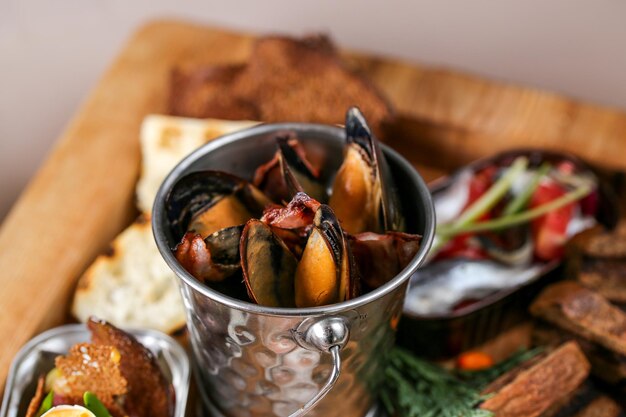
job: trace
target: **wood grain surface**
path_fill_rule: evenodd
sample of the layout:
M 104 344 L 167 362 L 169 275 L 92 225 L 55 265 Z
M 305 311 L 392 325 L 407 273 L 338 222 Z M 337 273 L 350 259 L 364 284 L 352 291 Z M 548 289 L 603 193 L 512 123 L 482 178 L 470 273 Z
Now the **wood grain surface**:
M 140 123 L 146 114 L 164 112 L 168 75 L 172 64 L 186 60 L 220 63 L 246 60 L 254 37 L 175 21 L 156 21 L 146 25 L 135 34 L 90 95 L 58 141 L 50 155 L 6 219 L 0 230 L 0 322 L 0 381 L 4 381 L 14 354 L 29 339 L 38 332 L 67 320 L 68 305 L 76 279 L 85 268 L 134 217 L 134 187 L 138 176 L 140 160 L 138 137 Z M 555 95 L 491 82 L 467 75 L 346 52 L 346 58 L 366 73 L 389 96 L 399 113 L 398 119 L 386 128 L 387 141 L 415 163 L 427 179 L 433 179 L 445 171 L 483 155 L 517 146 L 537 146 L 572 151 L 594 162 L 613 168 L 626 168 L 626 114 L 579 103 Z

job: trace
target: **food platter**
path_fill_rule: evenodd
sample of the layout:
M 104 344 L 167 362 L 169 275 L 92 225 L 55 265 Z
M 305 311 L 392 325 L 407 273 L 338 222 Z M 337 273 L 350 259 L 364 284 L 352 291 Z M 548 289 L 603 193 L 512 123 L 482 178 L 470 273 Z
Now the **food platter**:
M 133 190 L 140 167 L 138 136 L 141 120 L 150 113 L 164 113 L 168 71 L 175 62 L 192 58 L 211 63 L 244 61 L 251 50 L 252 36 L 175 21 L 158 21 L 146 25 L 138 31 L 92 93 L 58 142 L 51 155 L 5 221 L 0 232 L 0 267 L 3 271 L 0 281 L 0 295 L 6 304 L 0 322 L 0 331 L 14 336 L 4 341 L 0 349 L 0 379 L 5 380 L 8 366 L 18 349 L 38 332 L 68 321 L 67 308 L 77 278 L 92 261 L 135 216 Z M 414 164 L 426 180 L 431 180 L 477 158 L 522 145 L 572 152 L 595 164 L 611 169 L 624 169 L 622 137 L 626 134 L 626 115 L 616 111 L 579 103 L 547 93 L 493 83 L 470 76 L 347 52 L 345 58 L 369 76 L 393 102 L 398 113 L 396 121 L 384 127 L 386 142 Z M 501 357 L 511 352 L 508 348 L 492 350 L 494 357 Z M 523 332 L 515 341 L 507 344 L 517 345 L 525 343 L 528 333 Z M 32 262 L 31 253 L 38 253 L 38 262 Z

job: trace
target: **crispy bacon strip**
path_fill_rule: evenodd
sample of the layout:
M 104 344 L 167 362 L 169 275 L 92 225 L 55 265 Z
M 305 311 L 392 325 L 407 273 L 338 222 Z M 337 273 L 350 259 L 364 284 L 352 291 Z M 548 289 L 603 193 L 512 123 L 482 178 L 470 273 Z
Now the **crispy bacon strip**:
M 384 234 L 365 232 L 349 237 L 350 247 L 362 281 L 370 290 L 380 287 L 397 275 L 401 270 L 405 268 L 419 250 L 421 239 L 420 235 L 397 232 L 388 232 Z
M 301 192 L 296 194 L 286 207 L 278 206 L 273 206 L 266 209 L 260 220 L 271 226 L 286 229 L 308 229 L 313 223 L 315 213 L 320 206 L 320 202 Z
M 181 241 L 175 249 L 175 256 L 181 265 L 191 274 L 200 281 L 220 282 L 229 277 L 238 270 L 239 265 L 225 265 L 214 261 L 210 249 L 201 235 L 191 232 L 187 232 L 183 237 Z
M 37 414 L 44 398 L 44 391 L 45 377 L 41 375 L 38 380 L 36 391 L 34 396 L 29 404 L 25 417 L 36 417 Z
M 287 186 L 285 182 L 280 168 L 278 150 L 272 159 L 258 167 L 255 171 L 253 178 L 253 185 L 254 185 L 261 190 L 274 202 L 281 202 L 288 193 Z

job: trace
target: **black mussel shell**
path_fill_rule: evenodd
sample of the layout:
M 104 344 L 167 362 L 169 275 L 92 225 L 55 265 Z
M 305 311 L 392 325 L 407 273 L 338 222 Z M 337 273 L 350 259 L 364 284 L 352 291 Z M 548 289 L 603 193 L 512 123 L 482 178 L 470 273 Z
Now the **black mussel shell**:
M 285 137 L 280 137 L 276 139 L 279 149 L 278 155 L 280 167 L 286 187 L 288 193 L 287 200 L 291 199 L 299 192 L 304 192 L 313 198 L 319 201 L 326 201 L 326 193 L 324 185 L 320 182 L 319 175 L 314 173 L 310 163 L 302 158 L 290 143 L 298 139 L 289 139 Z
M 248 294 L 252 301 L 264 306 L 273 307 L 295 307 L 294 286 L 294 276 L 298 261 L 281 239 L 273 233 L 271 227 L 259 220 L 253 219 L 248 221 L 242 233 L 240 244 L 241 263 L 244 279 Z
M 354 107 L 348 110 L 346 117 L 346 137 L 347 145 L 345 159 L 336 176 L 329 204 L 335 209 L 346 231 L 353 234 L 368 231 L 381 233 L 387 231 L 402 231 L 404 227 L 404 220 L 401 214 L 401 209 L 393 179 L 377 139 L 372 133 L 363 116 L 357 108 Z M 360 185 L 355 188 L 350 182 Z
M 204 221 L 198 217 L 207 215 L 210 209 L 227 198 L 232 198 L 232 203 L 242 208 L 232 214 L 232 218 L 223 218 L 218 229 L 245 223 L 249 218 L 261 216 L 264 209 L 270 202 L 262 193 L 246 181 L 236 176 L 219 171 L 206 170 L 192 173 L 181 178 L 174 186 L 166 198 L 165 206 L 171 230 L 177 240 L 187 232 L 192 230 L 191 225 L 195 220 Z M 217 230 L 208 230 L 201 234 L 205 237 Z M 218 219 L 225 216 L 216 213 Z

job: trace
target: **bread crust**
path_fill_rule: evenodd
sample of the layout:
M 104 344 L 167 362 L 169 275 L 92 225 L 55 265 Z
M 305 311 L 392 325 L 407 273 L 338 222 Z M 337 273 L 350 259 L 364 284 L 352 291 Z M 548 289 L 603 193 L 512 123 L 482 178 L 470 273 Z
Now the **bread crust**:
M 573 281 L 565 281 L 548 286 L 537 298 L 530 307 L 530 312 L 534 316 L 603 346 L 606 348 L 622 355 L 626 355 L 626 313 L 609 303 L 605 298 Z
M 124 378 L 127 382 L 127 392 L 124 398 L 123 408 L 125 413 L 130 417 L 171 417 L 174 411 L 175 397 L 174 389 L 165 378 L 158 365 L 152 353 L 140 343 L 131 335 L 103 321 L 92 319 L 88 321 L 87 325 L 92 334 L 92 341 L 94 345 L 111 346 L 119 351 L 119 368 Z
M 485 392 L 493 395 L 481 404 L 480 408 L 494 412 L 499 417 L 545 417 L 554 413 L 566 401 L 570 399 L 589 374 L 590 365 L 581 350 L 575 342 L 568 342 L 549 353 L 539 360 L 514 371 L 513 379 L 502 386 L 498 381 L 487 388 Z M 508 378 L 507 374 L 503 378 Z
M 536 323 L 533 329 L 532 336 L 533 344 L 541 346 L 557 346 L 568 341 L 572 340 L 576 341 L 591 364 L 593 374 L 611 384 L 617 384 L 626 379 L 626 356 L 620 354 L 607 349 L 604 347 L 565 330 L 562 330 L 545 323 Z
M 607 231 L 602 227 L 598 226 L 578 234 L 568 243 L 568 272 L 573 276 L 583 285 L 592 289 L 611 301 L 619 303 L 626 303 L 626 221 L 612 231 Z
M 173 70 L 170 87 L 169 110 L 171 114 L 186 117 L 259 120 L 265 122 L 312 122 L 330 124 L 343 124 L 346 111 L 350 106 L 359 106 L 375 133 L 380 136 L 382 132 L 381 124 L 393 114 L 392 106 L 379 90 L 365 77 L 349 68 L 342 60 L 329 39 L 324 36 L 314 36 L 297 39 L 280 36 L 268 36 L 256 40 L 246 65 L 201 66 L 183 63 Z
M 109 252 L 98 257 L 79 280 L 74 296 L 72 307 L 72 314 L 81 321 L 85 322 L 93 315 L 106 320 L 118 326 L 151 328 L 168 333 L 174 332 L 185 325 L 184 307 L 175 275 L 162 258 L 154 241 L 149 218 L 141 217 L 120 234 L 114 241 Z
M 604 395 L 598 397 L 590 402 L 590 403 L 572 417 L 616 417 L 620 415 L 621 411 L 621 407 L 614 401 L 610 398 Z

